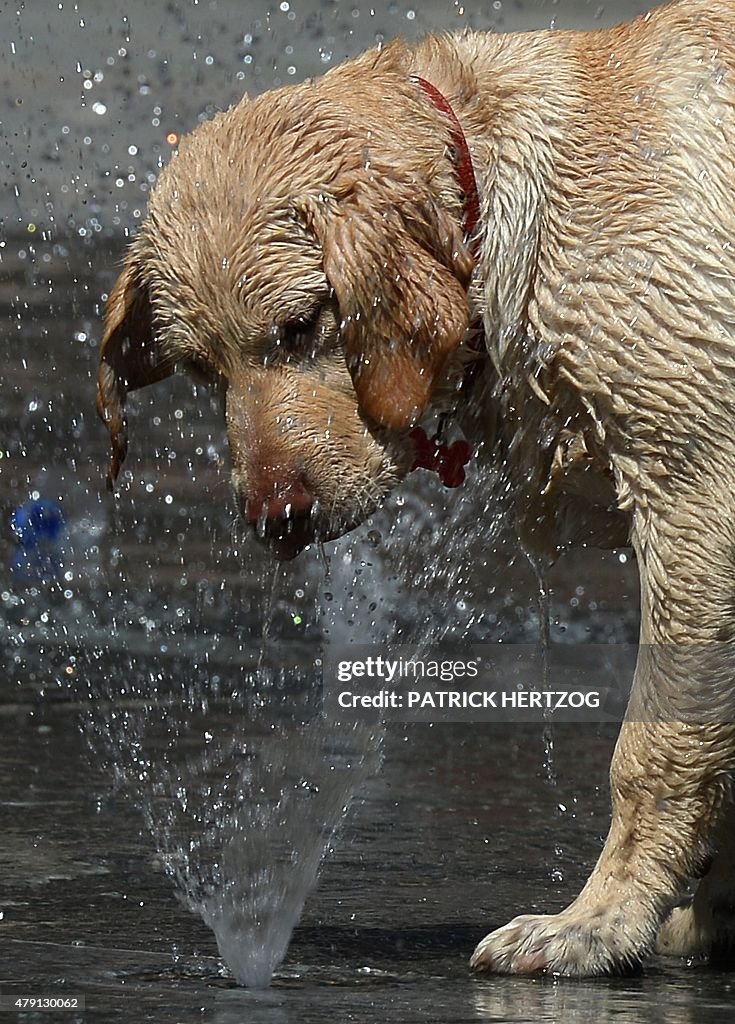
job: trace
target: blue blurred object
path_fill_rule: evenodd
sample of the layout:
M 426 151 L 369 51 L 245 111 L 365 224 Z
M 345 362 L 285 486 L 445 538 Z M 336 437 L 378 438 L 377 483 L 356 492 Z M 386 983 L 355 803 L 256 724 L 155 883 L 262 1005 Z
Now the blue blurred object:
M 11 571 L 16 578 L 25 581 L 49 582 L 55 580 L 61 572 L 60 548 L 59 543 L 65 529 L 65 520 L 60 505 L 50 499 L 32 499 L 15 510 L 11 517 L 11 527 L 18 541 L 11 564 Z

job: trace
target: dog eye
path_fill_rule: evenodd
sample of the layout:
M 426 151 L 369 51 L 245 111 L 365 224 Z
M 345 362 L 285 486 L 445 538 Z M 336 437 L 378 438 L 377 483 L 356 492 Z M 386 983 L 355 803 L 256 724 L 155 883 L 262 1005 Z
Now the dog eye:
M 332 343 L 337 330 L 336 314 L 332 302 L 328 301 L 317 307 L 313 312 L 295 317 L 275 326 L 272 333 L 275 351 L 271 350 L 271 357 L 278 355 L 287 360 L 295 357 L 301 359 L 315 358 Z
M 315 340 L 318 330 L 321 313 L 321 309 L 317 309 L 314 314 L 307 316 L 301 316 L 294 318 L 279 326 L 277 334 L 279 342 L 288 350 L 293 351 L 300 350 Z

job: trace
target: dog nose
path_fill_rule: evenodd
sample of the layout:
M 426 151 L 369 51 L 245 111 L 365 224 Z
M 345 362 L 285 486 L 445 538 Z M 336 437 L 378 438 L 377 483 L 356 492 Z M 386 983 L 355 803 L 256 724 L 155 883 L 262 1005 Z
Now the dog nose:
M 267 490 L 262 490 L 247 498 L 244 504 L 244 518 L 251 524 L 262 523 L 268 524 L 295 518 L 303 518 L 309 515 L 314 504 L 314 497 L 302 476 L 287 482 L 274 485 Z
M 288 560 L 297 556 L 316 537 L 312 514 L 315 504 L 315 497 L 306 479 L 300 476 L 286 481 L 281 480 L 266 487 L 257 488 L 241 504 L 243 518 L 254 527 L 258 538 L 269 547 L 279 559 Z

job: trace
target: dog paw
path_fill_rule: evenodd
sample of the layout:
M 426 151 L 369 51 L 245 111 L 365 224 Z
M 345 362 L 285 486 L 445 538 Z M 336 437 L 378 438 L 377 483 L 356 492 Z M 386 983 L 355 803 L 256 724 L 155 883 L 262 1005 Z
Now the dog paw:
M 629 971 L 640 962 L 640 954 L 616 948 L 615 931 L 605 913 L 596 915 L 592 919 L 574 913 L 571 907 L 559 914 L 551 916 L 524 915 L 486 936 L 478 945 L 470 961 L 470 966 L 475 970 L 506 974 L 521 974 L 542 973 L 578 977 L 621 973 Z

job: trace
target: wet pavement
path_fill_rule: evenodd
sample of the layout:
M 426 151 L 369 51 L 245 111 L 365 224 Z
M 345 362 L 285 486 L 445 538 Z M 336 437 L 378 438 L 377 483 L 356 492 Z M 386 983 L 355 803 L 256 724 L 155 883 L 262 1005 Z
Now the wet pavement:
M 369 44 L 375 35 L 496 22 L 501 27 L 609 22 L 633 7 L 553 4 L 474 9 L 438 3 L 368 9 L 330 3 L 243 10 L 234 4 L 27 5 L 3 14 L 10 51 L 1 72 L 5 87 L 0 302 L 3 327 L 0 349 L 0 995 L 75 994 L 86 998 L 88 1020 L 326 1021 L 730 1021 L 733 975 L 699 965 L 655 960 L 636 978 L 584 982 L 473 978 L 466 963 L 477 940 L 518 912 L 559 909 L 579 890 L 601 846 L 608 822 L 607 770 L 615 727 L 556 725 L 552 739 L 542 725 L 400 725 L 348 733 L 318 725 L 312 704 L 320 640 L 426 643 L 440 638 L 533 643 L 538 639 L 537 583 L 502 526 L 502 502 L 487 499 L 495 480 L 474 470 L 463 492 L 445 492 L 420 474 L 356 535 L 275 568 L 236 524 L 221 412 L 206 394 L 179 378 L 131 401 L 131 452 L 116 502 L 104 489 L 107 438 L 92 409 L 101 306 L 165 142 L 162 132 L 191 126 L 200 112 L 288 76 L 301 77 Z M 631 643 L 638 629 L 636 568 L 626 552 L 577 552 L 564 558 L 550 576 L 552 639 L 556 642 Z M 304 912 L 270 990 L 238 988 L 200 912 L 222 913 L 234 880 L 251 888 L 261 919 Z M 21 528 L 31 502 L 49 502 L 40 547 Z M 53 1015 L 25 1013 L 19 1020 L 48 1020 Z M 238 835 L 268 839 L 241 845 Z M 310 884 L 323 854 L 319 885 Z

